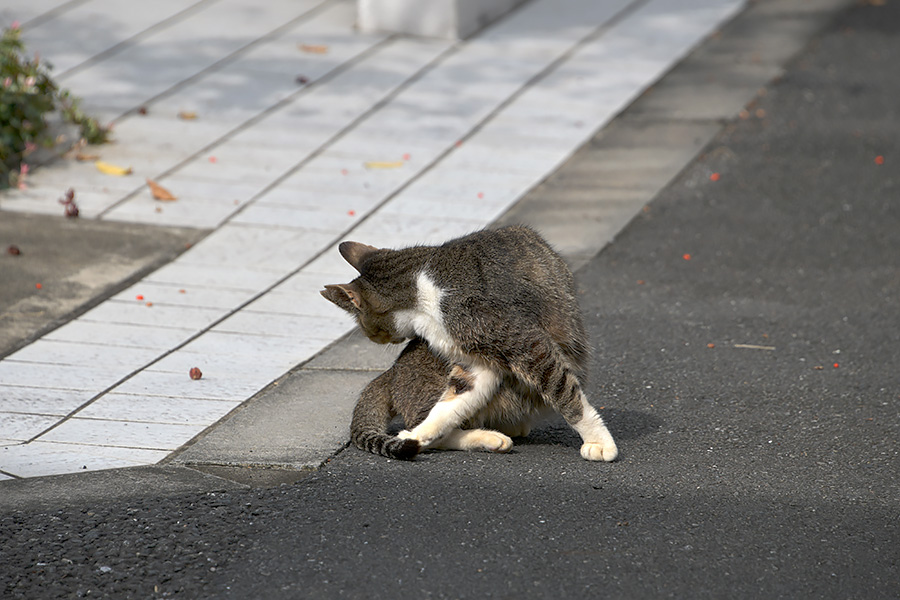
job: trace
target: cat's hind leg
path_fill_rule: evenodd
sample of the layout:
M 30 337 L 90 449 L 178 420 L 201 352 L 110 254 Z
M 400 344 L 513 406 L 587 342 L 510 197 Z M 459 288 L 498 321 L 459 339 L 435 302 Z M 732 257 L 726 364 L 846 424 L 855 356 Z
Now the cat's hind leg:
M 516 376 L 536 389 L 547 404 L 557 410 L 578 433 L 582 438 L 581 456 L 586 460 L 605 461 L 613 461 L 618 455 L 618 450 L 614 440 L 600 416 L 586 398 L 577 375 L 555 343 L 549 340 L 537 338 L 533 339 L 528 351 L 523 353 L 510 362 L 511 369 Z
M 433 443 L 429 448 L 436 449 L 441 449 L 471 451 L 484 451 L 505 453 L 511 450 L 513 442 L 509 437 L 500 432 L 484 429 L 453 429 Z
M 427 447 L 461 425 L 490 401 L 502 381 L 500 374 L 491 368 L 481 365 L 466 366 L 454 365 L 451 370 L 447 389 L 423 421 L 410 430 L 400 432 L 399 437 L 406 439 L 415 439 L 423 446 Z

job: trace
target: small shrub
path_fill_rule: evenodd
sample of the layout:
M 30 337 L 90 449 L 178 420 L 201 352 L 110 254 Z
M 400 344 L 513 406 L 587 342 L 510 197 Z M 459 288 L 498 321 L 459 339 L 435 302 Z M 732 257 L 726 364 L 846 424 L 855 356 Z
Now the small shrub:
M 88 144 L 104 143 L 108 140 L 108 129 L 103 127 L 94 119 L 84 114 L 79 107 L 79 101 L 57 85 L 50 77 L 50 65 L 41 62 L 37 57 L 29 59 L 24 56 L 24 45 L 20 38 L 21 30 L 15 25 L 5 29 L 0 40 L 0 188 L 22 184 L 28 169 L 26 157 L 39 148 L 54 148 L 60 141 L 54 138 L 47 121 L 48 116 L 58 111 L 64 120 L 79 127 L 81 135 Z

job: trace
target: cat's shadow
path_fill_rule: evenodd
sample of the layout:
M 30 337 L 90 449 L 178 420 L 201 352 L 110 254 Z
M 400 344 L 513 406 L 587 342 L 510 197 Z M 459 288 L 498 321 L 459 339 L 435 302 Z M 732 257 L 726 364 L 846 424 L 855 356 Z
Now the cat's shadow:
M 630 440 L 640 438 L 658 431 L 664 423 L 659 417 L 650 413 L 625 409 L 605 408 L 600 413 L 615 440 Z M 559 444 L 577 447 L 581 445 L 581 440 L 577 433 L 568 425 L 562 417 L 558 415 L 536 425 L 527 437 L 520 437 L 514 438 L 516 445 L 550 444 Z M 388 431 L 391 435 L 395 435 L 404 429 L 402 420 L 398 417 L 392 423 Z
M 658 431 L 664 423 L 659 417 L 650 413 L 639 411 L 624 409 L 604 408 L 600 413 L 614 439 L 619 440 L 630 440 L 640 438 Z M 555 416 L 547 421 L 537 424 L 528 436 L 523 438 L 515 438 L 515 443 L 523 445 L 540 444 L 563 444 L 575 447 L 580 446 L 581 440 L 578 434 L 559 416 Z

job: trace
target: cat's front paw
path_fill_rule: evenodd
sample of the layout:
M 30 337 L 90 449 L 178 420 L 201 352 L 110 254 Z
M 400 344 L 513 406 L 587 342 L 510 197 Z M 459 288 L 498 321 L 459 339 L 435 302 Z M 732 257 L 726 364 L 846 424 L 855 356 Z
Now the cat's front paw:
M 584 443 L 581 447 L 581 455 L 585 460 L 612 462 L 618 455 L 618 451 L 615 443 L 611 439 L 603 443 Z
M 413 439 L 418 441 L 423 448 L 428 447 L 437 439 L 437 436 L 433 435 L 424 434 L 417 428 L 411 431 L 409 430 L 402 430 L 396 436 L 401 439 Z

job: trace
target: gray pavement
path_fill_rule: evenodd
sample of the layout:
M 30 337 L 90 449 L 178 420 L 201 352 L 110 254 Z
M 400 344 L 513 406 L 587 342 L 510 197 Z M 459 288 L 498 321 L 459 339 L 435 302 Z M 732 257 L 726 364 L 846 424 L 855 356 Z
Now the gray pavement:
M 898 435 L 900 311 L 900 215 L 896 201 L 900 78 L 892 60 L 900 51 L 900 4 L 890 1 L 834 10 L 782 12 L 784 3 L 757 3 L 649 91 L 504 218 L 548 224 L 561 241 L 583 239 L 597 248 L 572 253 L 590 336 L 598 348 L 588 390 L 620 444 L 621 459 L 607 466 L 580 460 L 577 436 L 557 420 L 520 441 L 511 455 L 431 453 L 407 465 L 347 448 L 313 471 L 283 444 L 292 431 L 294 402 L 315 402 L 337 412 L 391 356 L 355 337 L 343 340 L 251 400 L 168 464 L 155 467 L 3 482 L 0 579 L 11 597 L 95 595 L 107 597 L 339 597 L 416 595 L 439 598 L 602 595 L 617 597 L 900 598 Z M 584 198 L 611 191 L 648 206 L 607 246 L 585 232 L 593 213 Z M 715 109 L 738 88 L 759 93 L 740 115 L 717 114 Z M 545 210 L 546 198 L 566 198 L 572 226 Z M 320 425 L 322 449 L 341 441 L 343 433 Z M 729 47 L 761 68 L 730 68 Z M 799 51 L 782 74 L 778 65 Z M 293 478 L 298 484 L 267 487 Z

